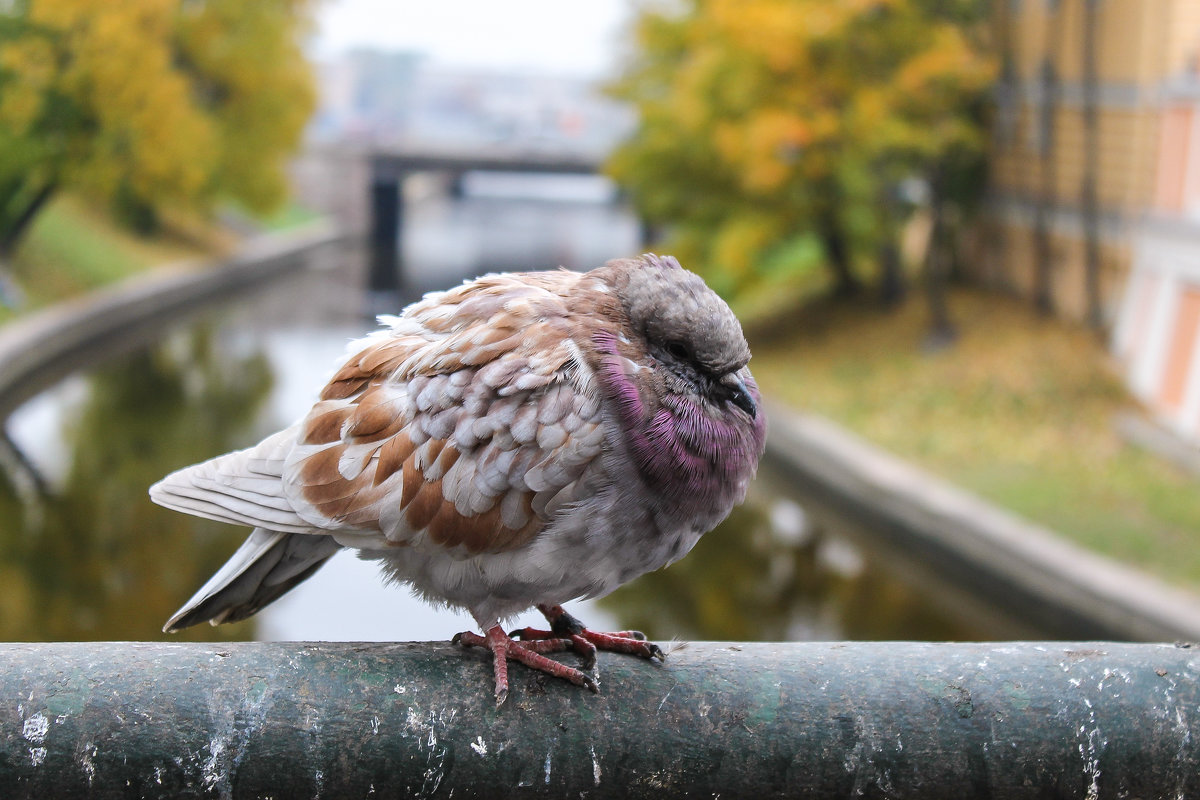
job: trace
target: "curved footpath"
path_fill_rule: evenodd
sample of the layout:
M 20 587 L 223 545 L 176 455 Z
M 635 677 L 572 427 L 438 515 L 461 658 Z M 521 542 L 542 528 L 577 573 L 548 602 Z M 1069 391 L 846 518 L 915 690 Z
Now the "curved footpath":
M 1052 532 L 1029 523 L 880 450 L 827 421 L 771 404 L 767 459 L 804 498 L 806 508 L 816 516 L 832 514 L 885 532 L 891 546 L 1018 614 L 1081 636 L 1135 640 L 1200 640 L 1200 598 L 1067 542 Z M 0 327 L 0 421 L 25 401 L 71 372 L 122 345 L 146 340 L 181 317 L 275 279 L 308 268 L 316 251 L 345 242 L 350 236 L 323 221 L 291 232 L 261 236 L 217 264 L 191 264 L 138 276 L 113 287 L 39 312 Z

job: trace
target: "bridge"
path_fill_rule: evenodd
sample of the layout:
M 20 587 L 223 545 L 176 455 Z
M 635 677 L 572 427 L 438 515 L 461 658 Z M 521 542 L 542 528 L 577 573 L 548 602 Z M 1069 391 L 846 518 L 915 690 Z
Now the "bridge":
M 401 245 L 405 214 L 402 186 L 405 179 L 414 173 L 439 172 L 458 177 L 469 172 L 497 172 L 566 175 L 594 175 L 600 173 L 603 159 L 596 155 L 538 150 L 530 148 L 472 148 L 468 150 L 441 149 L 427 146 L 401 148 L 374 149 L 367 151 L 369 196 L 368 239 L 370 250 L 368 289 L 372 294 L 410 299 L 404 290 L 405 270 Z
M 604 159 L 597 155 L 537 150 L 529 147 L 515 148 L 471 148 L 467 150 L 441 149 L 427 146 L 417 147 L 374 149 L 369 152 L 373 180 L 385 181 L 416 172 L 431 171 L 458 173 L 473 171 L 497 171 L 548 174 L 599 174 Z

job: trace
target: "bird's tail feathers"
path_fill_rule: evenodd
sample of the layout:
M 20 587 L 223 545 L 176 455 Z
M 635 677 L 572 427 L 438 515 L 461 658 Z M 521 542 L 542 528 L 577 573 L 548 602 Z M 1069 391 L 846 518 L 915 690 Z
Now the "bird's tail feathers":
M 233 555 L 188 602 L 173 615 L 164 626 L 164 632 L 173 632 L 207 621 L 214 625 L 246 619 L 309 577 L 342 547 L 331 536 L 319 534 L 283 533 L 256 528 Z

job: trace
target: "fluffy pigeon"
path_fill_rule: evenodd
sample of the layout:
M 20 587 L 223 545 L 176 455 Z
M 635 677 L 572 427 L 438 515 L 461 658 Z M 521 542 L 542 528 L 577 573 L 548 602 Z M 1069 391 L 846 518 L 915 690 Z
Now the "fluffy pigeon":
M 454 641 L 492 652 L 497 704 L 507 696 L 509 659 L 594 690 L 596 648 L 662 659 L 663 651 L 636 631 L 604 633 L 589 630 L 561 607 L 568 600 L 603 596 L 624 583 L 680 559 L 744 497 L 764 447 L 765 423 L 741 325 L 723 300 L 672 257 L 649 255 L 612 261 L 585 273 L 564 270 L 487 275 L 447 291 L 431 293 L 396 316 L 380 317 L 382 329 L 356 342 L 306 417 L 257 444 L 172 473 L 149 489 L 154 502 L 182 512 L 255 528 L 241 548 L 166 624 L 164 630 L 246 619 L 298 584 L 344 547 L 379 562 L 386 576 L 410 586 L 428 601 L 468 610 L 483 631 L 459 633 Z M 505 631 L 500 623 L 534 605 L 546 616 L 550 630 Z M 545 653 L 572 649 L 582 656 L 582 670 L 547 657 Z

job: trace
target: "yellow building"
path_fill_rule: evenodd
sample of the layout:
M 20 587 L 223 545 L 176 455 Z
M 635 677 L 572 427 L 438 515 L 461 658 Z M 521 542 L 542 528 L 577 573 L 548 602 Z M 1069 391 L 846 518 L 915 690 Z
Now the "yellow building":
M 1123 362 L 1131 386 L 1172 428 L 1200 440 L 1200 119 L 1200 0 L 995 0 L 992 12 L 1003 66 L 997 95 L 989 205 L 976 267 L 983 279 L 1026 295 L 1049 311 L 1114 330 L 1114 349 Z

